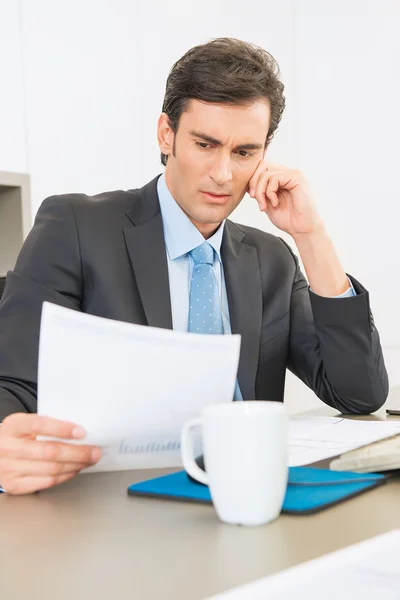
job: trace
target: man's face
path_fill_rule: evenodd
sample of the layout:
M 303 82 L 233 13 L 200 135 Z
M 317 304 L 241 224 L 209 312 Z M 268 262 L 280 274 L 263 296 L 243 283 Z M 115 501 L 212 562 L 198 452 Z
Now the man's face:
M 165 175 L 168 188 L 176 201 L 204 236 L 209 238 L 219 225 L 238 205 L 248 189 L 248 183 L 264 154 L 265 142 L 269 128 L 270 114 L 268 101 L 256 101 L 247 105 L 226 105 L 190 100 L 186 111 L 181 115 L 178 130 L 175 135 L 169 127 L 166 115 L 161 116 L 159 122 L 159 142 L 161 151 L 169 155 Z

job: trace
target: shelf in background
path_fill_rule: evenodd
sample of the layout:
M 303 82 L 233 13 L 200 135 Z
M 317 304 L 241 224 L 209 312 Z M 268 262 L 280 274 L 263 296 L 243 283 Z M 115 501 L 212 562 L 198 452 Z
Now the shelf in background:
M 0 171 L 0 277 L 5 276 L 7 271 L 14 268 L 15 262 L 24 241 L 31 227 L 31 217 L 29 175 L 24 173 L 6 172 Z

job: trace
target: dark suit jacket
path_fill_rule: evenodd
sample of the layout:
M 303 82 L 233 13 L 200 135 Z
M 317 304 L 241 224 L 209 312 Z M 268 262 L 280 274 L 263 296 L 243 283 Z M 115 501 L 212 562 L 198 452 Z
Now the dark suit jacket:
M 140 190 L 110 192 L 92 197 L 80 194 L 51 197 L 44 201 L 37 215 L 34 226 L 21 251 L 14 270 L 8 273 L 5 293 L 0 305 L 0 419 L 11 413 L 21 411 L 35 412 L 37 407 L 37 371 L 39 328 L 42 303 L 46 300 L 73 309 L 112 319 L 164 328 L 172 328 L 168 273 L 162 222 L 155 179 Z M 236 224 L 227 220 L 221 250 L 227 290 L 232 332 L 241 334 L 242 339 L 238 378 L 244 399 L 283 400 L 286 367 L 290 369 L 325 402 L 343 412 L 368 413 L 377 409 L 384 403 L 388 392 L 388 381 L 378 335 L 370 310 L 368 292 L 353 278 L 352 282 L 358 295 L 352 298 L 338 299 L 323 298 L 311 293 L 291 249 L 279 238 L 253 228 Z

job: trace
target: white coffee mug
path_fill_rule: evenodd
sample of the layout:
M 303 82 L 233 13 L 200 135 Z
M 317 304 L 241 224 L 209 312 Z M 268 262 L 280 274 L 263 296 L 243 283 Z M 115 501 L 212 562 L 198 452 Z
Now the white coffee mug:
M 255 401 L 237 401 L 228 404 L 210 405 L 203 410 L 201 418 L 192 420 L 184 425 L 181 436 L 181 451 L 184 468 L 194 479 L 209 486 L 214 506 L 220 519 L 226 523 L 246 525 L 260 525 L 270 522 L 278 516 L 281 510 L 287 486 L 288 472 L 288 418 L 285 406 L 279 402 Z M 195 463 L 193 432 L 200 426 L 202 430 L 202 442 L 206 473 Z

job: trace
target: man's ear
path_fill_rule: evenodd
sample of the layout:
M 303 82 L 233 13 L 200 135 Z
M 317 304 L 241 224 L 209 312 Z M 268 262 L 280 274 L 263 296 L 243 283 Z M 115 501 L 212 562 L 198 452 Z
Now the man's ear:
M 174 133 L 171 127 L 168 115 L 166 113 L 162 113 L 158 120 L 158 142 L 160 150 L 164 155 L 168 156 L 173 153 L 174 143 Z

